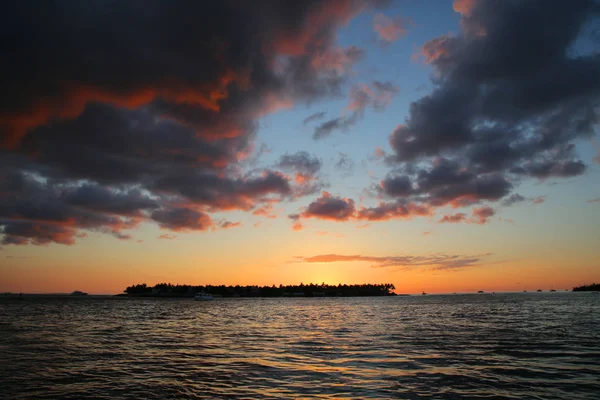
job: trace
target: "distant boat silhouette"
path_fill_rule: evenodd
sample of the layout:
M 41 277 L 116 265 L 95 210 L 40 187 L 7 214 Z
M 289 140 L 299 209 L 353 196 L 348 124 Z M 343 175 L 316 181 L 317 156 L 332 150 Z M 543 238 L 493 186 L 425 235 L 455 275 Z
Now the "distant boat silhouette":
M 542 292 L 542 290 L 540 289 L 538 289 L 537 292 Z
M 476 293 L 481 294 L 486 293 L 482 290 L 480 290 Z
M 553 286 L 552 284 L 550 292 L 556 292 L 556 291 L 553 287 Z
M 421 295 L 428 295 L 423 291 Z
M 87 296 L 88 294 L 88 293 L 77 290 L 74 291 L 69 295 L 74 296 Z
M 194 300 L 199 301 L 208 301 L 213 300 L 213 296 L 208 293 L 202 292 L 200 292 L 195 295 Z

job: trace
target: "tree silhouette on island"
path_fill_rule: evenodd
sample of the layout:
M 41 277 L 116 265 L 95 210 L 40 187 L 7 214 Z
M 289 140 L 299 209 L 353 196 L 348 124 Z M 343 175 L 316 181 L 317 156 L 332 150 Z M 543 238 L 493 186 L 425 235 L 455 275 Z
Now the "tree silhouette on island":
M 345 284 L 331 285 L 323 283 L 319 284 L 280 285 L 264 286 L 251 285 L 245 286 L 227 286 L 223 285 L 217 286 L 209 285 L 201 286 L 161 283 L 151 286 L 143 283 L 127 287 L 121 296 L 146 297 L 192 297 L 199 292 L 205 292 L 214 296 L 227 297 L 331 297 L 370 296 L 395 296 L 395 287 L 392 283 L 376 284 L 357 284 L 349 285 Z
M 579 287 L 574 287 L 572 291 L 575 292 L 594 291 L 600 291 L 600 284 L 596 283 L 591 283 L 593 284 L 578 286 Z

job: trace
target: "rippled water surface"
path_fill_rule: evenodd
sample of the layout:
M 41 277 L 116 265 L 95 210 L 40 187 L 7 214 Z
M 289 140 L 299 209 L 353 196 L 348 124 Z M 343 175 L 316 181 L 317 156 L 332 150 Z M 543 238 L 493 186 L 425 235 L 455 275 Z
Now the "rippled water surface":
M 175 398 L 370 398 L 439 399 L 496 398 L 533 399 L 600 399 L 600 295 L 592 293 L 522 294 L 471 295 L 364 298 L 230 299 L 201 302 L 185 299 L 136 299 L 101 297 L 73 298 L 28 298 L 24 301 L 0 299 L 0 396 L 7 399 L 106 398 L 156 399 Z

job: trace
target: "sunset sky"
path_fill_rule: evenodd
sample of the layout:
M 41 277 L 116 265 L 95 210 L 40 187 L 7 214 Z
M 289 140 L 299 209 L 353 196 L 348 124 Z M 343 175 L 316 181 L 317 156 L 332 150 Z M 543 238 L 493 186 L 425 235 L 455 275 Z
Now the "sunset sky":
M 397 293 L 544 290 L 600 281 L 600 4 L 591 0 L 550 1 L 472 0 L 442 1 L 123 1 L 83 1 L 11 1 L 3 5 L 3 54 L 9 54 L 0 65 L 3 92 L 0 113 L 0 292 L 61 292 L 120 293 L 128 284 L 165 282 L 199 284 L 394 283 Z

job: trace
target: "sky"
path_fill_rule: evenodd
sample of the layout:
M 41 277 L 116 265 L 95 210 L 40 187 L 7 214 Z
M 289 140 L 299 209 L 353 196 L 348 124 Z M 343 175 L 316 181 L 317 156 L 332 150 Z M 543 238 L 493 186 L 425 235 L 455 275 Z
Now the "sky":
M 469 0 L 423 2 L 415 0 L 381 1 L 355 0 L 283 1 L 94 1 L 9 1 L 3 5 L 3 54 L 11 55 L 0 65 L 3 93 L 0 110 L 0 292 L 52 293 L 82 290 L 91 293 L 120 293 L 129 284 L 169 282 L 202 285 L 257 285 L 313 283 L 394 283 L 397 293 L 499 291 L 566 289 L 600 280 L 600 19 L 600 4 L 592 0 L 553 1 Z

